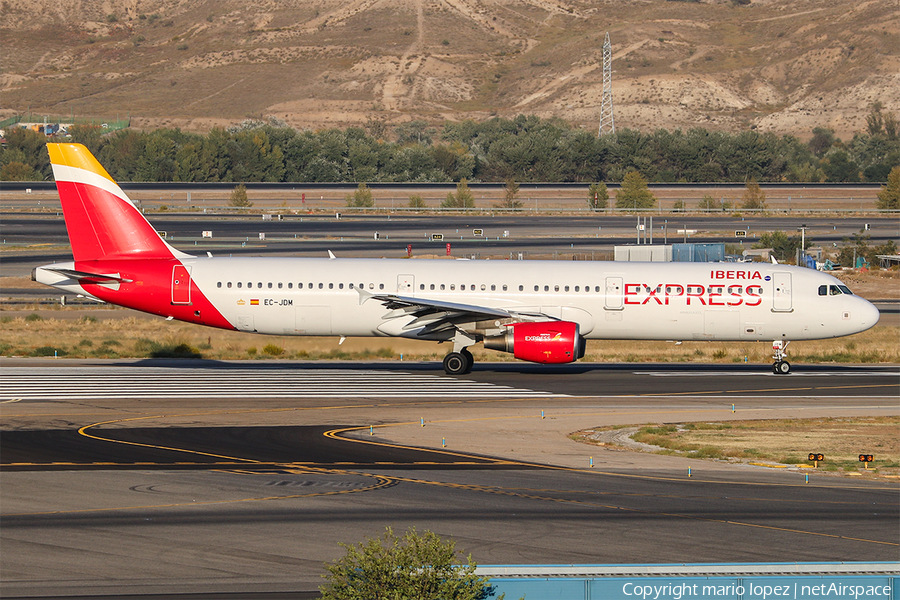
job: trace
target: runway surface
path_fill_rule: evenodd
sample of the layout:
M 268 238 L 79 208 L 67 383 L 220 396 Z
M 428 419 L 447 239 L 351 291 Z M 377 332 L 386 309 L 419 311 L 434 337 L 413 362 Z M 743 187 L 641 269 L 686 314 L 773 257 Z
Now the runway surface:
M 0 543 L 0 593 L 5 597 L 26 595 L 225 592 L 314 592 L 325 562 L 344 555 L 339 542 L 354 543 L 392 526 L 401 532 L 412 526 L 451 537 L 480 564 L 554 564 L 898 560 L 900 556 L 900 487 L 895 481 L 832 477 L 809 471 L 774 469 L 609 450 L 574 443 L 565 434 L 588 427 L 654 422 L 857 415 L 897 415 L 900 378 L 897 367 L 799 367 L 791 376 L 774 376 L 766 365 L 571 365 L 548 368 L 512 363 L 481 363 L 468 377 L 446 377 L 435 363 L 407 364 L 214 363 L 207 361 L 3 361 L 0 385 Z
M 446 244 L 451 242 L 453 257 L 504 257 L 533 256 L 590 259 L 612 259 L 613 245 L 637 244 L 636 217 L 603 214 L 579 215 L 374 215 L 335 219 L 333 215 L 288 215 L 281 221 L 216 214 L 150 214 L 154 227 L 165 232 L 167 241 L 186 253 L 245 256 L 276 255 L 323 257 L 331 250 L 339 256 L 404 258 L 410 244 L 414 256 L 445 254 Z M 794 231 L 802 224 L 810 228 L 806 235 L 824 247 L 840 244 L 867 226 L 871 244 L 880 244 L 899 235 L 896 219 L 889 217 L 800 216 L 735 218 L 728 215 L 655 215 L 652 244 L 687 242 L 701 243 L 721 242 L 743 244 L 745 239 L 735 237 L 735 230 L 748 231 L 747 248 L 762 231 Z M 41 264 L 71 260 L 71 253 L 60 248 L 69 244 L 62 215 L 22 213 L 3 212 L 3 241 L 11 246 L 28 245 L 29 251 L 4 254 L 4 271 L 13 275 L 25 275 Z M 36 253 L 41 244 L 49 247 L 48 251 Z M 679 229 L 694 231 L 691 235 L 678 234 Z M 213 238 L 202 238 L 203 231 L 210 231 Z M 432 241 L 434 233 L 443 237 Z

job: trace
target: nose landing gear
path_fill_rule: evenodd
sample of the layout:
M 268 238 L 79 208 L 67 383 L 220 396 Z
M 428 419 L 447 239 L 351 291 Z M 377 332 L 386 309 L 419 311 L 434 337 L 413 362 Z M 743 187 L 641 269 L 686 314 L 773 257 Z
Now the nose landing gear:
M 775 340 L 773 343 L 774 362 L 773 367 L 773 373 L 778 374 L 789 374 L 791 369 L 790 363 L 785 359 L 786 355 L 786 348 L 790 341 Z

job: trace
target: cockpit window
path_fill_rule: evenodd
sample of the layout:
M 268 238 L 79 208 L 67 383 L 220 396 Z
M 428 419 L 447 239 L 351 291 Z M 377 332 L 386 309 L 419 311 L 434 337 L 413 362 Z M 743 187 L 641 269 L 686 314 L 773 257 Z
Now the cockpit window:
M 847 286 L 843 285 L 820 285 L 818 288 L 818 296 L 835 295 L 840 295 L 844 294 L 849 295 L 854 295 L 851 291 Z

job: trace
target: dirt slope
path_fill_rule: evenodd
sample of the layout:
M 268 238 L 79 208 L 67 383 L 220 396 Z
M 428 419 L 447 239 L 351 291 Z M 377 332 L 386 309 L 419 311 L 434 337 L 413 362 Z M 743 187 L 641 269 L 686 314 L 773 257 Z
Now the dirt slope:
M 900 11 L 896 2 L 823 0 L 755 0 L 745 7 L 726 2 L 684 2 L 661 0 L 328 0 L 101 0 L 5 0 L 0 21 L 4 59 L 0 82 L 2 113 L 31 110 L 62 115 L 131 116 L 138 127 L 172 125 L 201 130 L 246 119 L 272 116 L 299 127 L 346 126 L 382 121 L 391 124 L 419 118 L 431 120 L 477 118 L 524 113 L 561 117 L 589 128 L 597 127 L 602 86 L 601 45 L 608 30 L 613 44 L 613 88 L 616 125 L 642 129 L 702 126 L 734 130 L 752 126 L 781 133 L 807 134 L 814 125 L 831 126 L 843 137 L 861 129 L 872 102 L 900 114 Z

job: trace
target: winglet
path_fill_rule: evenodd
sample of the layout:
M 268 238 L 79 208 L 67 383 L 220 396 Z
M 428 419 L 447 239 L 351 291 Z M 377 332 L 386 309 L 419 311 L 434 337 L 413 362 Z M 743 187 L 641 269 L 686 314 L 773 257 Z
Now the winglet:
M 330 249 L 327 251 L 329 256 L 329 260 L 332 260 L 336 258 L 336 257 Z
M 774 256 L 775 255 L 770 255 L 770 257 L 772 264 L 778 264 Z

